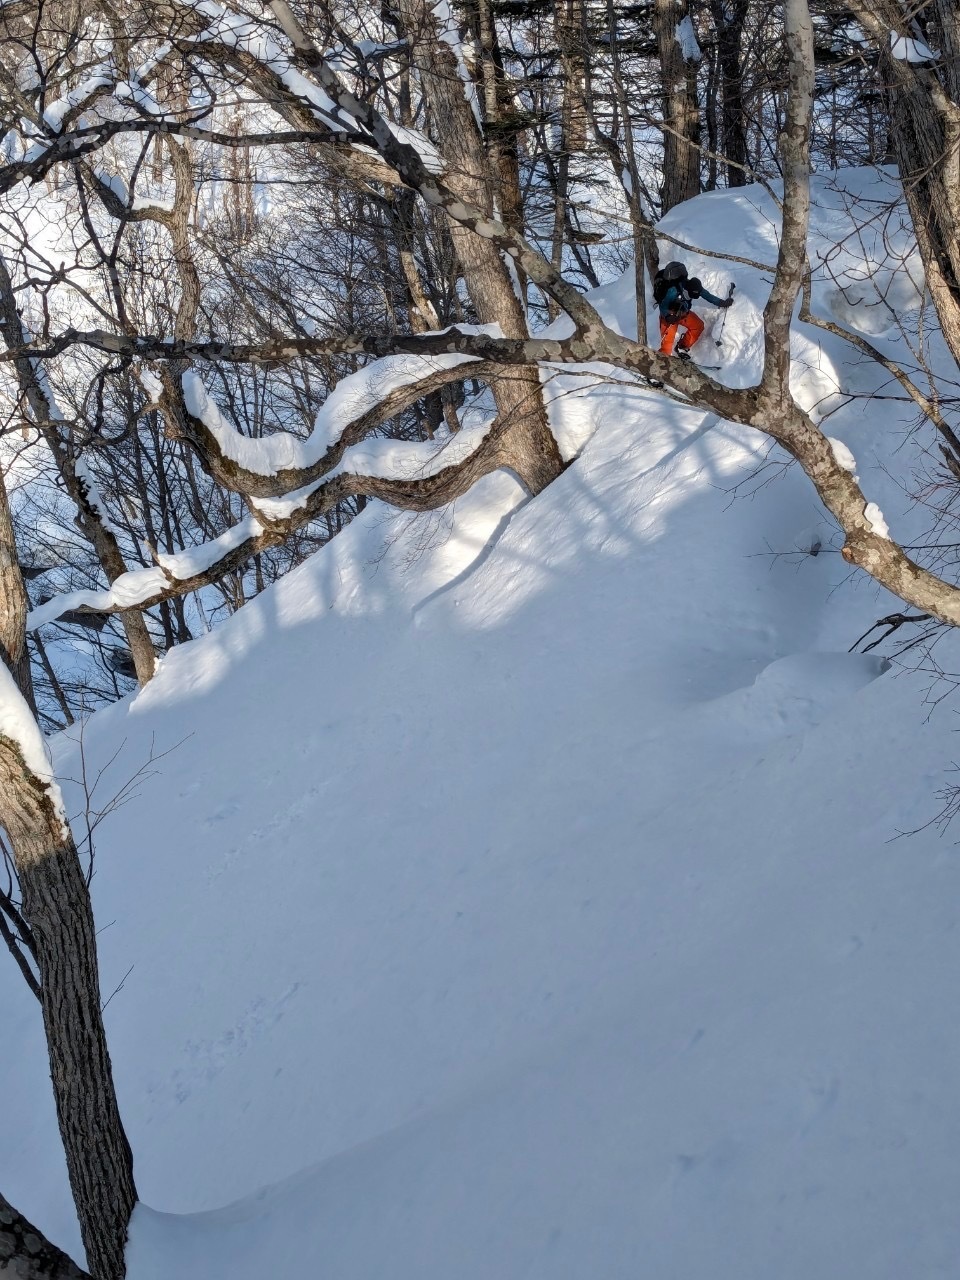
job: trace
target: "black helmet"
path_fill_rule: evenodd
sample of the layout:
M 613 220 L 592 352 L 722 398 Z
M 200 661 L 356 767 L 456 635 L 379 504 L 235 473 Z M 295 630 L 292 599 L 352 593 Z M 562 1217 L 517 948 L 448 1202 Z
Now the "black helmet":
M 700 298 L 703 288 L 702 282 L 699 278 L 693 277 L 688 279 L 686 286 L 689 293 L 692 298 Z

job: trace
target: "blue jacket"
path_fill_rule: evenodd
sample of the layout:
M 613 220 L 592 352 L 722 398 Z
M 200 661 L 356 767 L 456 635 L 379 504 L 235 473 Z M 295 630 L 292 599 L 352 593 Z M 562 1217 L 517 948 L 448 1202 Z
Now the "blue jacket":
M 667 290 L 659 306 L 660 317 L 665 320 L 670 320 L 678 318 L 671 313 L 671 306 L 681 298 L 681 293 L 677 286 L 671 285 Z M 698 297 L 715 306 L 721 306 L 725 300 L 718 298 L 703 287 Z M 692 299 L 693 303 L 699 299 Z M 685 310 L 680 314 L 686 314 Z

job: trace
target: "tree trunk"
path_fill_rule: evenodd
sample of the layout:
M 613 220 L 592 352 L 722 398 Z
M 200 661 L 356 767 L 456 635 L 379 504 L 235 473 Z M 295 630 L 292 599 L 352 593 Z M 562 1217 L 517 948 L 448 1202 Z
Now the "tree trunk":
M 960 73 L 946 58 L 933 67 L 893 57 L 891 34 L 911 38 L 912 32 L 898 5 L 889 0 L 855 0 L 850 9 L 878 47 L 880 81 L 890 87 L 892 143 L 926 274 L 926 279 L 944 337 L 956 362 L 960 365 L 960 103 L 957 99 Z M 936 0 L 939 33 L 950 48 L 960 40 L 959 23 L 952 0 Z
M 136 1199 L 130 1150 L 120 1119 L 101 1012 L 94 922 L 89 893 L 77 850 L 64 817 L 55 785 L 36 772 L 46 753 L 41 732 L 6 671 L 0 667 L 0 697 L 11 714 L 10 726 L 0 732 L 0 816 L 9 838 L 21 891 L 22 909 L 36 951 L 44 1025 L 59 1126 L 87 1259 L 98 1280 L 122 1280 L 127 1226 Z M 25 650 L 26 597 L 19 569 L 4 487 L 0 483 L 0 653 L 12 674 Z
M 77 849 L 54 806 L 47 788 L 30 770 L 15 743 L 0 736 L 0 803 L 13 849 L 22 896 L 23 911 L 37 946 L 43 1015 L 58 1121 L 88 1264 L 98 1280 L 122 1280 L 127 1227 L 136 1199 L 131 1152 L 121 1123 L 102 1018 L 93 913 Z
M 447 165 L 446 181 L 458 198 L 492 214 L 494 187 L 478 125 L 467 99 L 457 60 L 449 45 L 440 40 L 433 11 L 424 0 L 401 0 L 398 6 L 413 52 L 413 59 L 421 80 L 439 149 Z M 515 454 L 517 474 L 533 495 L 558 475 L 564 465 L 547 420 L 539 374 L 535 368 L 519 368 L 497 379 L 492 388 L 499 417 L 508 430 L 509 449 Z M 481 323 L 498 323 L 506 337 L 526 338 L 528 334 L 523 309 L 510 274 L 500 254 L 489 239 L 452 220 L 450 226 L 455 252 L 462 266 L 466 286 Z
M 90 1280 L 89 1276 L 55 1245 L 47 1239 L 0 1194 L 0 1271 L 6 1280 Z
M 616 12 L 614 0 L 605 0 L 611 52 L 612 82 L 623 133 L 623 156 L 620 175 L 627 197 L 630 214 L 634 253 L 635 308 L 638 343 L 647 344 L 646 294 L 644 268 L 652 281 L 659 266 L 658 251 L 651 223 L 642 203 L 640 170 L 637 161 L 633 120 L 630 99 L 624 77 L 620 54 Z M 615 165 L 617 160 L 611 146 L 607 146 Z M 604 139 L 597 125 L 595 129 L 603 144 Z
M 490 172 L 495 184 L 500 219 L 508 226 L 519 231 L 523 229 L 524 214 L 517 143 L 516 107 L 509 90 L 492 7 L 492 0 L 477 0 L 477 26 L 482 70 L 484 115 Z
M 21 694 L 35 716 L 36 710 L 25 628 L 29 603 L 17 556 L 11 514 L 5 482 L 0 474 L 0 597 L 10 614 L 9 624 L 0 630 L 0 657 L 13 674 Z
M 558 271 L 562 270 L 564 247 L 570 222 L 569 198 L 571 177 L 571 157 L 584 150 L 586 143 L 585 64 L 582 0 L 559 0 L 554 9 L 554 25 L 562 72 L 559 146 L 555 157 L 548 157 L 555 205 L 552 241 L 551 263 Z M 560 314 L 559 305 L 551 299 L 549 309 L 551 320 Z
M 711 0 L 711 10 L 717 38 L 717 58 L 720 71 L 722 111 L 722 152 L 729 162 L 726 167 L 728 187 L 744 186 L 748 180 L 744 169 L 748 161 L 742 78 L 741 49 L 742 34 L 749 0 Z
M 661 67 L 662 93 L 661 97 L 664 127 L 664 146 L 662 208 L 664 214 L 676 205 L 697 195 L 700 191 L 699 166 L 700 117 L 696 83 L 699 54 L 688 46 L 686 56 L 680 41 L 681 30 L 687 29 L 692 40 L 693 28 L 687 0 L 654 0 L 654 25 Z
M 55 410 L 46 376 L 32 360 L 21 358 L 13 362 L 20 390 L 29 407 L 34 422 L 51 450 L 67 492 L 77 507 L 77 526 L 91 544 L 110 584 L 128 570 L 119 545 L 105 521 L 89 482 L 78 473 L 78 460 L 63 432 L 63 427 Z M 145 620 L 141 611 L 131 610 L 121 614 L 121 621 L 134 662 L 139 683 L 143 686 L 154 674 L 156 657 Z M 28 337 L 17 309 L 12 281 L 4 261 L 0 256 L 0 331 L 8 348 L 26 345 Z M 32 695 L 24 694 L 34 710 Z
M 388 215 L 395 240 L 409 299 L 408 314 L 411 331 L 416 333 L 433 331 L 441 327 L 439 317 L 433 304 L 425 291 L 416 260 L 415 245 L 414 192 L 401 188 L 394 193 L 388 207 Z
M 932 46 L 941 53 L 941 69 L 946 90 L 954 103 L 960 103 L 960 12 L 954 0 L 934 0 L 932 14 L 928 16 L 929 31 Z
M 568 152 L 579 152 L 585 150 L 587 137 L 587 121 L 584 97 L 585 87 L 585 38 L 583 5 L 582 0 L 557 0 L 554 17 L 557 42 L 563 71 L 562 102 L 563 129 Z

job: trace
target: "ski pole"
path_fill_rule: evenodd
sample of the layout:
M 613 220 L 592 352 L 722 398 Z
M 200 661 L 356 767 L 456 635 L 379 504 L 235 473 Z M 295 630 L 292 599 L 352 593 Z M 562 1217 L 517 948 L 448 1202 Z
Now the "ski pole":
M 721 322 L 715 344 L 719 348 L 722 344 L 722 333 L 725 325 L 726 315 L 729 308 L 724 308 Z M 735 283 L 730 283 L 727 298 L 732 299 L 734 291 L 736 287 Z

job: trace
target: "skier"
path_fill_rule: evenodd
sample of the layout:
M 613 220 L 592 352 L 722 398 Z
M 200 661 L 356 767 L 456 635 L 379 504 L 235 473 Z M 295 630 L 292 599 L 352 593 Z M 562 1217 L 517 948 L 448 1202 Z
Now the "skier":
M 656 273 L 653 287 L 654 299 L 659 304 L 661 337 L 660 354 L 673 355 L 678 329 L 683 328 L 685 332 L 675 353 L 682 359 L 690 360 L 690 350 L 703 333 L 704 325 L 699 316 L 691 310 L 693 300 L 701 298 L 719 308 L 726 309 L 732 305 L 734 285 L 730 286 L 730 296 L 724 299 L 718 298 L 704 288 L 700 279 L 688 277 L 686 267 L 680 262 L 671 262 Z

